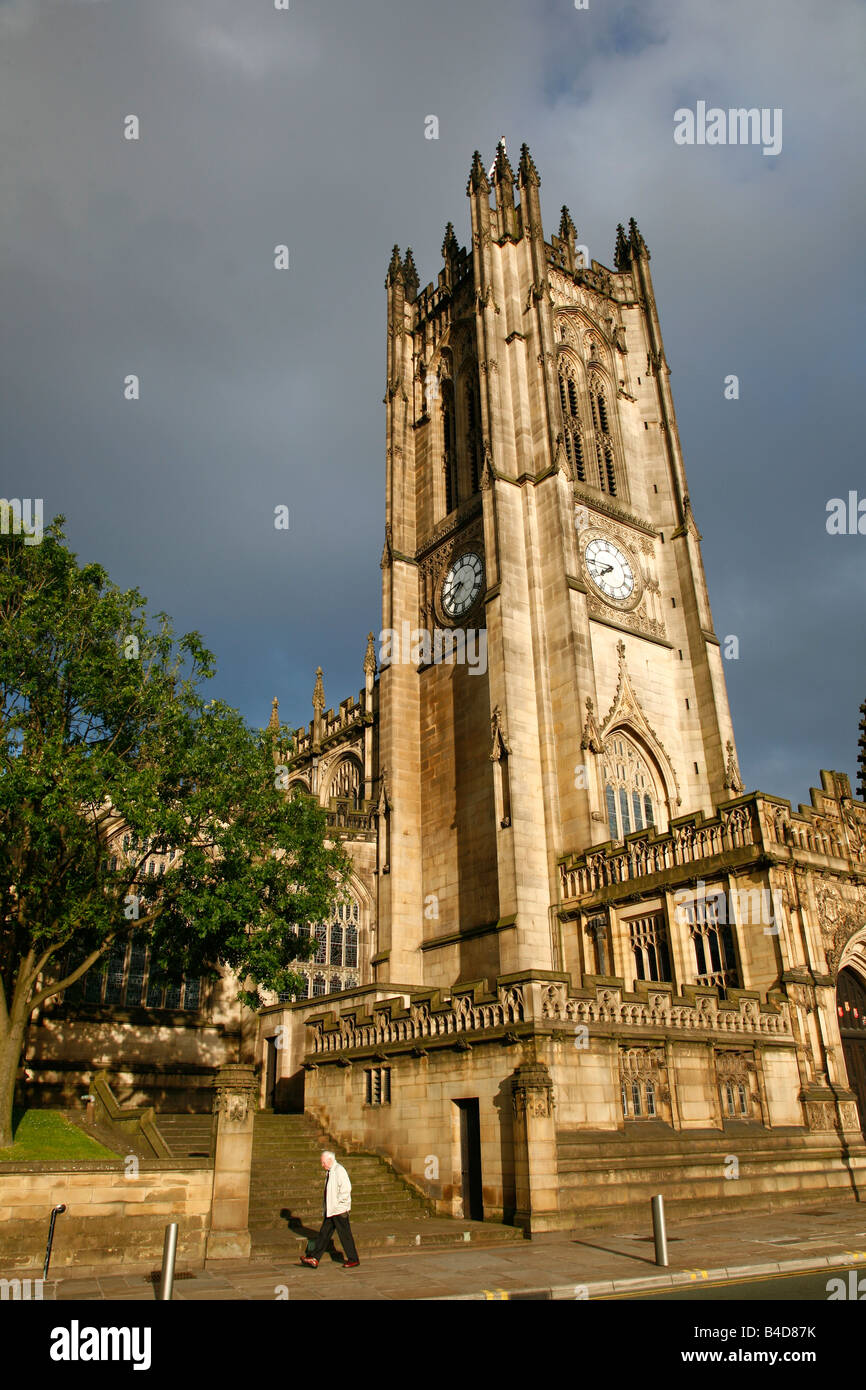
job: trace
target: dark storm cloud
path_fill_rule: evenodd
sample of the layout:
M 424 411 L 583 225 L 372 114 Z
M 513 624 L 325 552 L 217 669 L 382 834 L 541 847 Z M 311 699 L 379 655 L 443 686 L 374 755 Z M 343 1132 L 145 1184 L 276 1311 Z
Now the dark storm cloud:
M 542 204 L 548 236 L 567 201 L 592 255 L 610 265 L 616 222 L 635 215 L 648 241 L 695 511 L 702 533 L 717 632 L 740 636 L 740 660 L 726 665 L 745 781 L 800 801 L 822 765 L 853 770 L 858 703 L 866 696 L 862 628 L 864 538 L 826 535 L 826 499 L 866 485 L 852 420 L 861 361 L 852 303 L 862 299 L 863 181 L 856 134 L 862 123 L 863 12 L 855 0 L 653 4 L 543 3 L 292 2 L 289 12 L 231 1 L 7 0 L 0 4 L 0 117 L 4 131 L 2 237 L 4 493 L 44 496 L 47 513 L 65 512 L 72 546 L 207 638 L 220 662 L 215 691 L 263 723 L 274 693 L 291 723 L 309 718 L 314 666 L 323 664 L 329 704 L 359 688 L 366 631 L 379 628 L 379 571 L 384 509 L 384 275 L 392 243 L 413 244 L 423 284 L 435 277 L 445 221 L 468 240 L 465 182 L 473 148 L 489 159 L 503 132 L 513 153 L 527 139 L 542 177 Z M 673 111 L 697 102 L 784 108 L 784 150 L 773 159 L 756 148 L 680 148 L 673 143 Z M 141 376 L 141 401 L 122 400 L 126 373 Z M 722 379 L 739 374 L 741 400 L 723 401 Z M 291 270 L 273 270 L 275 244 L 290 246 Z M 290 507 L 290 533 L 273 530 L 273 508 Z M 123 118 L 140 117 L 140 141 L 122 139 Z M 440 140 L 424 140 L 425 115 L 439 116 Z

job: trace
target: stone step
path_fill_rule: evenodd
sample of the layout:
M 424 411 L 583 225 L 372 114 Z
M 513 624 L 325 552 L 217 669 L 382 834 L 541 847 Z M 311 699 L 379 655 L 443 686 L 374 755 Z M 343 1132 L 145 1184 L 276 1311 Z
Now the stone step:
M 375 1250 L 425 1248 L 448 1246 L 481 1246 L 512 1245 L 523 1240 L 523 1235 L 516 1228 L 492 1223 L 468 1222 L 441 1216 L 421 1221 L 365 1221 L 352 1219 L 352 1231 L 362 1261 L 366 1251 Z M 318 1231 L 320 1219 L 313 1218 L 303 1223 L 306 1229 L 301 1231 L 250 1226 L 253 1258 L 297 1258 L 305 1249 L 308 1237 Z M 323 1258 L 323 1266 L 331 1261 L 327 1252 Z M 337 1238 L 334 1243 L 337 1250 L 341 1249 Z
M 719 1151 L 729 1152 L 734 1144 L 738 1153 L 771 1149 L 775 1154 L 785 1147 L 796 1153 L 802 1146 L 802 1131 L 780 1129 L 769 1131 L 761 1127 L 745 1124 L 720 1130 L 704 1130 L 674 1131 L 664 1124 L 639 1122 L 625 1132 L 560 1131 L 557 1135 L 557 1150 L 560 1160 L 592 1158 L 600 1163 L 610 1158 L 665 1156 L 669 1154 L 682 1154 L 686 1145 L 689 1153 L 697 1155 Z
M 268 1112 L 256 1112 L 254 1127 L 250 1192 L 250 1221 L 271 1228 L 278 1236 L 280 1225 L 286 1222 L 279 1216 L 282 1209 L 291 1212 L 293 1221 L 303 1215 L 317 1230 L 321 1222 L 324 1175 L 320 1163 L 321 1151 L 331 1148 L 347 1169 L 352 1183 L 352 1209 L 357 1220 L 364 1222 L 406 1220 L 426 1222 L 430 1206 L 383 1159 L 374 1154 L 347 1153 L 327 1139 L 310 1118 L 304 1115 L 278 1115 Z
M 168 1113 L 156 1114 L 157 1127 L 174 1156 L 187 1157 L 196 1154 L 205 1154 L 211 1157 L 213 1146 L 213 1118 L 211 1114 Z

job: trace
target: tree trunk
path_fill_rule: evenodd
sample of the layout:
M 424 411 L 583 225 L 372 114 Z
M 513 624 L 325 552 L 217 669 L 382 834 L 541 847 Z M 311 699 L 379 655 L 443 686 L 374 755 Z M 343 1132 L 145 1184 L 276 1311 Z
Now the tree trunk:
M 0 1039 L 0 1149 L 12 1145 L 12 1112 L 16 1080 L 23 1047 L 26 1020 L 14 1020 Z

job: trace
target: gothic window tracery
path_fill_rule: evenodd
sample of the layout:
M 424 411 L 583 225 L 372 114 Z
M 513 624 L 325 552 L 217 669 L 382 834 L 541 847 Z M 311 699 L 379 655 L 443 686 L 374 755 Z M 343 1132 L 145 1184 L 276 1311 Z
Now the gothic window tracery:
M 110 952 L 105 970 L 94 967 L 64 991 L 64 1001 L 73 1008 L 79 1004 L 100 1005 L 106 1008 L 135 1008 L 144 1006 L 153 1009 L 198 1011 L 201 1007 L 202 992 L 200 978 L 186 975 L 179 982 L 167 982 L 151 972 L 150 948 L 146 933 L 138 932 L 130 940 L 116 945 Z M 66 960 L 65 970 L 72 970 L 82 959 L 71 951 Z
M 442 403 L 443 451 L 443 461 L 446 503 L 446 514 L 457 508 L 459 500 L 457 469 L 456 426 L 453 383 L 447 379 L 442 382 L 441 398 Z
M 620 1050 L 619 1059 L 621 1105 L 624 1120 L 666 1118 L 667 1097 L 663 1053 L 653 1048 L 629 1048 Z
M 605 803 L 611 839 L 621 839 L 632 831 L 650 828 L 658 823 L 656 808 L 660 800 L 655 780 L 646 761 L 637 748 L 624 734 L 616 733 L 607 740 L 602 767 Z
M 313 993 L 328 993 L 355 987 L 358 983 L 359 952 L 361 921 L 361 911 L 358 899 L 353 896 L 335 905 L 330 920 L 310 926 L 310 935 L 316 939 L 314 962 L 317 968 L 316 977 L 324 982 L 321 990 L 317 991 L 313 980 Z M 281 996 L 280 1002 L 286 1002 Z
M 646 916 L 630 920 L 628 924 L 630 949 L 634 960 L 636 980 L 667 981 L 671 979 L 671 975 L 665 919 L 663 913 L 654 913 Z
M 598 480 L 597 487 L 615 497 L 617 491 L 614 461 L 614 451 L 604 382 L 597 374 L 590 379 L 590 401 L 592 420 L 595 437 L 595 449 Z
M 343 759 L 338 765 L 333 776 L 330 787 L 330 796 L 335 799 L 349 801 L 356 810 L 359 806 L 361 801 L 361 769 L 354 758 L 349 757 Z
M 482 451 L 479 395 L 477 381 L 473 373 L 465 377 L 464 388 L 466 427 L 466 442 L 469 467 L 470 495 L 479 492 L 482 461 Z
M 586 482 L 583 442 L 582 438 L 577 386 L 575 379 L 573 366 L 567 357 L 561 357 L 559 367 L 559 384 L 563 421 L 565 426 L 564 439 L 567 458 L 577 481 Z
M 725 913 L 720 914 L 718 898 L 712 897 L 697 897 L 691 902 L 682 905 L 681 910 L 691 939 L 695 962 L 697 983 L 721 987 L 738 986 L 739 982 L 732 928 L 724 919 Z

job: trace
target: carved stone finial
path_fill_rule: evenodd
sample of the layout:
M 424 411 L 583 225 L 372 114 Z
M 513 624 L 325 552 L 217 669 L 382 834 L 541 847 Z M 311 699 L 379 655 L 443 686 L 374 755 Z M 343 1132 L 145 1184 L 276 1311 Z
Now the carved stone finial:
M 630 218 L 629 223 L 629 241 L 633 254 L 638 256 L 644 255 L 649 259 L 649 252 L 645 242 L 638 228 L 634 218 Z
M 689 493 L 683 494 L 683 525 L 688 530 L 700 541 L 702 538 L 698 529 L 690 500 Z
M 314 712 L 320 717 L 324 710 L 325 706 L 325 700 L 322 676 L 322 668 L 318 667 L 316 673 L 316 678 L 312 700 Z
M 392 562 L 392 529 L 390 524 L 386 524 L 385 531 L 385 538 L 380 566 L 383 570 L 390 567 Z
M 480 152 L 476 150 L 473 155 L 473 159 L 467 186 L 467 195 L 477 192 L 485 192 L 489 194 L 490 187 L 486 172 L 480 156 Z
M 272 708 L 270 717 L 267 726 L 269 730 L 276 732 L 279 728 L 278 700 L 275 696 L 272 701 Z
M 375 641 L 373 631 L 368 634 L 367 645 L 364 660 L 363 667 L 365 674 L 371 674 L 375 675 L 376 669 L 376 664 Z
M 724 787 L 738 795 L 742 794 L 746 789 L 741 777 L 732 740 L 728 740 L 726 745 L 727 759 Z
M 617 648 L 616 648 L 620 662 L 624 662 L 626 654 L 626 650 L 625 643 L 620 639 L 617 644 Z
M 540 178 L 527 144 L 523 143 L 521 147 L 521 153 L 518 172 L 521 185 L 534 184 L 536 187 L 540 186 Z
M 403 280 L 406 298 L 413 302 L 417 295 L 419 284 L 419 280 L 411 248 L 407 248 L 403 271 Z
M 622 271 L 628 268 L 631 261 L 631 249 L 622 224 L 618 224 L 614 256 L 614 263 L 617 270 Z
M 495 160 L 491 172 L 494 182 L 499 183 L 504 181 L 514 183 L 514 174 L 507 153 L 505 140 L 503 136 L 498 143 Z
M 459 247 L 452 223 L 448 221 L 441 250 L 442 258 L 446 263 L 454 260 L 457 256 L 459 252 Z
M 399 245 L 394 244 L 386 278 L 386 287 L 388 287 L 397 281 L 402 275 L 403 268 L 399 249 Z

